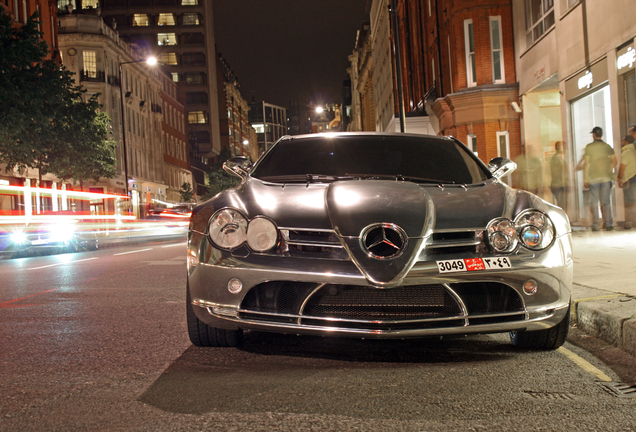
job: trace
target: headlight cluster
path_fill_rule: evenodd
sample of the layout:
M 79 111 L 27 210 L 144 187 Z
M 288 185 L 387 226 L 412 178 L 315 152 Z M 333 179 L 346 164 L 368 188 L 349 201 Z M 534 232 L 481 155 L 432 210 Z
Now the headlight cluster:
M 550 245 L 554 238 L 554 227 L 548 216 L 544 213 L 538 210 L 526 210 L 518 215 L 514 221 L 506 218 L 497 218 L 492 220 L 487 227 L 487 234 L 488 242 L 493 249 L 497 252 L 504 253 L 509 253 L 516 249 L 519 242 L 523 246 L 531 250 L 540 250 L 544 249 Z
M 247 242 L 248 246 L 255 252 L 265 252 L 275 247 L 279 242 L 278 230 L 275 224 L 270 220 L 261 216 L 256 217 L 250 221 L 239 211 L 227 208 L 218 211 L 210 218 L 208 230 L 210 238 L 217 246 L 223 249 L 233 249 L 238 247 Z

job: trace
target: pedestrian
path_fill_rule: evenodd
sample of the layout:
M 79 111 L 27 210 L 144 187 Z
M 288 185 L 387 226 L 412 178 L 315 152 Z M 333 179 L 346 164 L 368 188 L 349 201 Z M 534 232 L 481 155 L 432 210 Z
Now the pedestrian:
M 592 133 L 594 140 L 585 147 L 584 186 L 590 188 L 592 215 L 592 231 L 600 231 L 599 210 L 599 203 L 604 223 L 606 231 L 614 230 L 610 196 L 611 192 L 612 182 L 617 161 L 613 148 L 602 140 L 603 132 L 602 128 L 597 126 L 593 128 Z
M 550 160 L 551 179 L 551 183 L 550 187 L 556 203 L 556 205 L 564 209 L 567 209 L 566 198 L 566 194 L 569 181 L 569 175 L 563 153 L 563 142 L 558 140 L 555 144 L 555 148 L 556 152 Z
M 628 129 L 628 134 L 632 136 L 635 140 L 636 142 L 636 125 L 632 126 Z
M 520 189 L 528 191 L 538 195 L 543 186 L 543 171 L 541 161 L 539 158 L 531 154 L 526 154 L 525 152 L 516 158 L 517 169 L 512 174 L 514 187 Z
M 623 188 L 625 207 L 625 229 L 631 229 L 636 223 L 636 150 L 634 146 L 635 141 L 633 135 L 626 135 L 622 141 L 622 150 L 620 164 L 617 177 L 617 183 L 619 187 Z

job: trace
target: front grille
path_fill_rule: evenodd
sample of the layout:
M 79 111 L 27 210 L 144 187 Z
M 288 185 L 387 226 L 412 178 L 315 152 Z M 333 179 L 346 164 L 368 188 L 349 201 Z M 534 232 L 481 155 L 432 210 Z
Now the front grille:
M 459 254 L 473 254 L 483 246 L 482 235 L 481 231 L 469 230 L 464 231 L 435 231 L 428 240 L 423 252 L 425 256 L 424 260 L 429 260 L 437 256 Z
M 239 318 L 257 321 L 299 324 L 326 327 L 374 330 L 422 329 L 498 323 L 525 320 L 525 310 L 522 298 L 516 291 L 507 285 L 495 282 L 475 282 L 457 283 L 447 286 L 440 284 L 405 286 L 385 289 L 363 286 L 279 281 L 260 284 L 249 291 L 242 302 L 239 314 Z
M 380 319 L 394 319 L 435 318 L 462 315 L 461 307 L 442 285 L 409 286 L 386 289 L 379 289 L 367 287 L 334 285 L 327 285 L 318 291 L 309 301 L 302 314 L 314 317 L 330 317 L 334 318 L 375 320 Z

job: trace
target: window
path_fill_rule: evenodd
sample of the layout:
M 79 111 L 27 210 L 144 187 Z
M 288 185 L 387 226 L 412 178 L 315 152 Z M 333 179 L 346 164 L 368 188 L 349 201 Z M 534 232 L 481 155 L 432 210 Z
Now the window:
M 477 138 L 476 134 L 468 134 L 467 137 L 467 146 L 470 150 L 476 154 L 478 153 L 477 150 Z
M 177 42 L 176 33 L 158 33 L 157 36 L 158 45 L 161 46 L 173 45 L 177 45 Z
M 161 26 L 172 26 L 176 25 L 175 15 L 171 13 L 160 13 L 159 16 L 158 21 L 158 25 Z
M 178 81 L 179 83 L 179 73 L 175 72 L 173 72 L 171 73 L 173 82 L 177 83 Z
M 208 102 L 208 94 L 205 92 L 186 92 L 186 104 L 207 104 Z
M 147 14 L 134 14 L 133 16 L 133 20 L 132 25 L 135 26 L 149 26 L 149 19 Z
M 181 43 L 184 44 L 188 44 L 192 45 L 197 44 L 203 44 L 204 42 L 204 37 L 203 33 L 182 33 L 181 38 Z
M 466 53 L 467 83 L 468 86 L 476 86 L 476 70 L 475 49 L 474 38 L 473 23 L 472 19 L 464 20 L 465 49 Z
M 201 72 L 197 73 L 186 73 L 182 76 L 186 84 L 190 85 L 191 84 L 205 84 L 206 82 L 206 77 L 205 73 Z
M 187 52 L 182 55 L 182 63 L 185 65 L 204 65 L 205 63 L 205 57 L 204 53 L 200 52 Z
M 496 133 L 498 146 L 497 150 L 498 150 L 497 156 L 499 157 L 510 158 L 509 135 L 508 131 L 501 131 Z
M 163 53 L 161 54 L 160 55 L 160 63 L 164 64 L 165 65 L 178 65 L 177 53 Z
M 84 76 L 88 78 L 97 78 L 96 51 L 83 51 L 83 60 Z
M 490 17 L 490 27 L 491 47 L 492 61 L 493 83 L 505 83 L 504 72 L 502 41 L 501 16 L 496 16 L 494 17 Z
M 200 111 L 191 111 L 189 112 L 188 113 L 188 123 L 191 124 L 204 124 L 208 123 L 208 115 L 206 112 Z
M 525 0 L 526 12 L 526 38 L 527 46 L 531 45 L 550 29 L 554 26 L 555 22 L 554 0 Z
M 14 19 L 15 21 L 19 21 L 19 5 L 18 0 L 14 0 L 13 2 L 14 6 Z M 58 0 L 58 7 L 60 7 L 60 0 Z
M 199 5 L 198 0 L 181 0 L 181 5 L 188 6 L 195 5 Z
M 83 0 L 82 3 L 82 8 L 85 9 L 94 8 L 98 7 L 98 0 Z
M 185 26 L 200 25 L 200 22 L 198 13 L 184 13 L 182 16 L 182 24 Z
M 28 15 L 27 10 L 27 0 L 22 0 L 23 10 L 23 17 L 22 22 L 25 23 L 27 22 Z M 17 11 L 16 12 L 17 14 Z

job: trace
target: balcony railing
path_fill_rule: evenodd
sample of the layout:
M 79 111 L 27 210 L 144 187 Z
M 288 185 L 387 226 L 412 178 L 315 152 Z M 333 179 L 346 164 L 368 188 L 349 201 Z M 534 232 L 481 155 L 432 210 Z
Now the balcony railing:
M 90 71 L 80 70 L 80 81 L 97 82 L 106 82 L 106 76 L 104 71 Z

